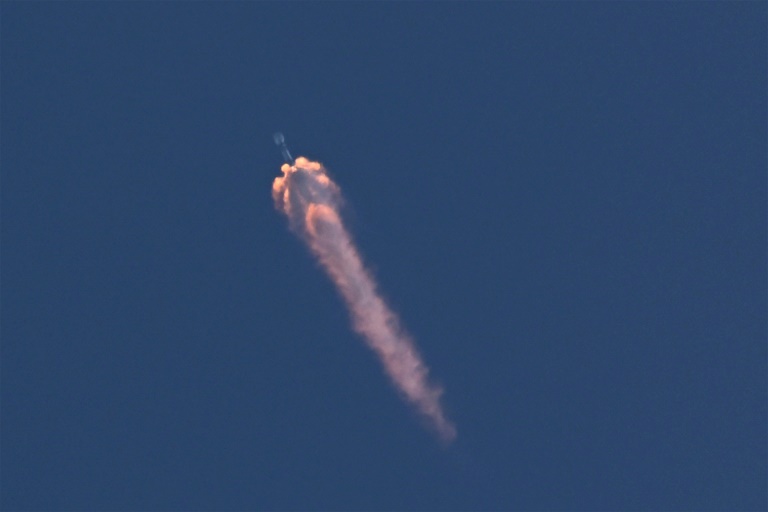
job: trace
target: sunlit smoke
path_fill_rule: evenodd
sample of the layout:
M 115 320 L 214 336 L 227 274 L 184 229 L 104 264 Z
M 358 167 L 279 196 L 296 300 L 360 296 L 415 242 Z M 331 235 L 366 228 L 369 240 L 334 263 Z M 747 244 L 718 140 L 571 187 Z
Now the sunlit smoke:
M 455 428 L 445 415 L 439 402 L 442 389 L 428 380 L 428 369 L 421 360 L 413 342 L 400 326 L 398 319 L 378 294 L 374 280 L 365 268 L 358 252 L 340 217 L 338 210 L 341 203 L 340 189 L 327 175 L 322 164 L 298 157 L 293 166 L 285 163 L 281 169 L 283 175 L 273 181 L 273 196 L 277 208 L 287 215 L 291 227 L 308 245 L 338 289 L 349 309 L 354 329 L 378 355 L 387 373 L 408 401 L 412 403 L 445 442 L 451 442 L 456 436 Z

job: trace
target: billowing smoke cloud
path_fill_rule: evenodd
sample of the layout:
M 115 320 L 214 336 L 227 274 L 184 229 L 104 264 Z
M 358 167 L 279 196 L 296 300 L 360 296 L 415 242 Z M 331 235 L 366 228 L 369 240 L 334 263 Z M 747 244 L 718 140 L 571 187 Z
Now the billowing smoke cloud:
M 364 267 L 360 256 L 338 213 L 341 197 L 339 188 L 327 175 L 321 164 L 299 157 L 293 167 L 285 163 L 281 169 L 284 175 L 274 180 L 273 191 L 276 207 L 287 215 L 291 227 L 307 244 L 335 284 L 347 305 L 351 315 L 354 329 L 378 355 L 388 375 L 405 397 L 428 421 L 444 441 L 451 442 L 456 436 L 456 429 L 445 416 L 439 401 L 442 390 L 428 380 L 428 369 L 421 360 L 412 340 L 401 328 L 397 318 L 378 294 L 374 280 Z

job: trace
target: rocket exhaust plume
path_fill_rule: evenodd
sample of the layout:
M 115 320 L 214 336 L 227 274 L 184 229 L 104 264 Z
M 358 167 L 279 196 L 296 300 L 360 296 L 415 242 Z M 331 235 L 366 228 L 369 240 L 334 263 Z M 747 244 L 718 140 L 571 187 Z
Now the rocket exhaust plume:
M 283 164 L 281 168 L 283 175 L 274 179 L 273 195 L 277 209 L 283 212 L 288 218 L 291 229 L 304 240 L 334 283 L 349 309 L 354 329 L 380 358 L 386 372 L 407 401 L 423 416 L 444 442 L 449 443 L 456 437 L 455 427 L 446 417 L 440 404 L 442 389 L 428 380 L 428 371 L 408 334 L 401 329 L 397 317 L 378 294 L 374 280 L 364 266 L 360 255 L 342 222 L 339 212 L 341 201 L 340 188 L 327 176 L 325 168 L 320 164 L 299 156 L 294 162 Z

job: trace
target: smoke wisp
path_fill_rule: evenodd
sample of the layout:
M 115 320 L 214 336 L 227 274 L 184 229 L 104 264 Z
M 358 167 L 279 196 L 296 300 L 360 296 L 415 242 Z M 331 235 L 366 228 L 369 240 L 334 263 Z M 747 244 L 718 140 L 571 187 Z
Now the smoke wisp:
M 400 326 L 398 319 L 377 292 L 376 283 L 364 266 L 361 257 L 343 223 L 339 214 L 341 195 L 339 188 L 327 175 L 322 164 L 298 157 L 293 166 L 284 163 L 281 169 L 283 175 L 273 181 L 273 195 L 277 209 L 288 217 L 290 227 L 308 246 L 336 286 L 349 310 L 354 330 L 361 335 L 371 349 L 377 354 L 390 378 L 403 395 L 431 425 L 443 441 L 450 442 L 456 437 L 456 428 L 445 416 L 440 403 L 441 388 L 428 380 L 428 372 L 411 338 Z

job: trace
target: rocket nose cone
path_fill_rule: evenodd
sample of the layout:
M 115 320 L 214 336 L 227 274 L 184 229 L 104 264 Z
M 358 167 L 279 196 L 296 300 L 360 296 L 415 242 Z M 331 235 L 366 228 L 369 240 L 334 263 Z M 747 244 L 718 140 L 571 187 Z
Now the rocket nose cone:
M 284 143 L 284 137 L 282 133 L 278 132 L 273 135 L 273 138 L 276 145 L 280 145 Z

